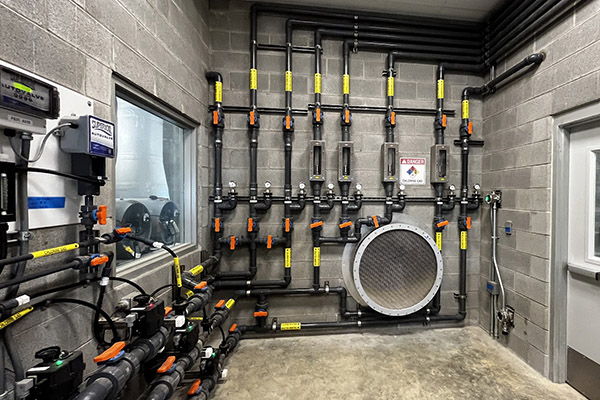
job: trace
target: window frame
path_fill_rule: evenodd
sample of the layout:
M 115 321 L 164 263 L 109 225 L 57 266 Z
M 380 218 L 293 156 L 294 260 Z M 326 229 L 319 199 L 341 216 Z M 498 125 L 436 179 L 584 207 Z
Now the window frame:
M 190 188 L 185 197 L 184 213 L 186 217 L 185 232 L 186 242 L 177 245 L 172 248 L 180 258 L 187 255 L 199 249 L 198 226 L 198 196 L 197 192 L 198 184 L 198 167 L 197 136 L 200 123 L 186 117 L 163 101 L 145 92 L 117 76 L 112 76 L 114 81 L 112 99 L 112 113 L 118 133 L 117 108 L 116 99 L 118 97 L 158 117 L 166 120 L 184 129 L 184 186 Z M 162 266 L 172 258 L 165 252 L 157 251 L 152 254 L 148 254 L 138 259 L 125 262 L 115 268 L 116 275 L 123 277 L 130 276 L 137 276 L 141 273 L 148 272 L 154 268 Z M 116 171 L 113 164 L 113 182 L 112 201 L 116 202 Z M 116 150 L 118 158 L 118 145 Z

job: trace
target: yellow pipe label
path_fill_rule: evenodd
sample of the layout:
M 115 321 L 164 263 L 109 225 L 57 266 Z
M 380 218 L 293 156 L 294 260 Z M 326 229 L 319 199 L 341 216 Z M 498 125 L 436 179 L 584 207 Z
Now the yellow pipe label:
M 187 317 L 188 320 L 193 321 L 203 321 L 203 317 Z
M 70 251 L 77 249 L 80 247 L 78 243 L 72 243 L 74 244 L 69 244 L 53 248 L 51 248 L 34 252 L 31 253 L 34 259 L 37 258 L 43 257 Z
M 460 244 L 461 251 L 462 250 L 466 250 L 467 248 L 467 231 L 461 231 Z
M 394 95 L 394 77 L 389 76 L 387 80 L 387 96 L 389 97 L 393 97 Z
M 350 77 L 348 74 L 344 74 L 343 77 L 343 94 L 350 94 Z
M 190 269 L 189 273 L 193 275 L 194 276 L 200 275 L 204 270 L 204 267 L 201 265 L 197 265 L 197 266 L 191 269 Z
M 280 330 L 284 331 L 285 330 L 301 330 L 301 323 L 299 322 L 293 322 L 291 323 L 281 323 L 280 328 Z
M 16 313 L 4 320 L 4 321 L 0 322 L 0 330 L 5 328 L 14 322 L 18 320 L 29 313 L 34 309 L 33 307 L 29 307 Z
M 222 86 L 223 86 L 222 82 L 215 82 L 215 102 L 222 102 Z
M 313 247 L 313 266 L 316 267 L 320 267 L 320 247 Z
M 442 250 L 442 232 L 436 232 L 436 244 L 440 251 Z
M 235 300 L 233 299 L 229 299 L 225 305 L 226 308 L 230 309 L 234 306 L 235 302 Z
M 174 259 L 174 267 L 176 278 L 177 283 L 177 287 L 180 288 L 182 287 L 182 283 L 181 270 L 179 259 L 180 258 L 176 257 Z
M 285 248 L 285 257 L 284 264 L 285 268 L 291 268 L 291 248 Z
M 439 99 L 443 99 L 444 97 L 444 81 L 445 80 L 441 79 L 437 81 L 437 98 Z
M 255 90 L 257 90 L 257 70 L 255 69 L 250 69 L 250 89 Z
M 462 103 L 462 119 L 468 119 L 469 117 L 469 100 L 463 100 Z
M 189 298 L 194 295 L 194 292 L 190 290 L 186 292 L 186 297 Z
M 288 92 L 292 92 L 293 85 L 292 84 L 292 71 L 286 71 L 285 74 L 285 91 Z
M 314 78 L 315 76 L 315 87 L 314 92 L 320 94 L 322 91 L 322 75 L 319 73 L 315 73 Z

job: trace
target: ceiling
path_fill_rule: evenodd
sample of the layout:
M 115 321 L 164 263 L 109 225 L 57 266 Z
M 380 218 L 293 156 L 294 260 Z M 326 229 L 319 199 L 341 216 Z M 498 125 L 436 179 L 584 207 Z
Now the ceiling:
M 349 10 L 357 10 L 379 12 L 388 12 L 392 14 L 407 14 L 431 17 L 459 19 L 475 21 L 483 21 L 486 16 L 492 11 L 499 7 L 505 0 L 371 0 L 367 1 L 363 0 L 265 0 L 274 3 L 312 5 L 321 7 L 338 8 Z

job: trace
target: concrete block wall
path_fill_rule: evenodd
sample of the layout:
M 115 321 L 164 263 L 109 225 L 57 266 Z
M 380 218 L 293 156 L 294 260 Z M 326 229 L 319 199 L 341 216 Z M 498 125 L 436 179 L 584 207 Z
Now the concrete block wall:
M 224 105 L 248 106 L 249 64 L 249 3 L 235 0 L 210 1 L 211 68 L 222 73 L 224 78 Z M 361 182 L 365 196 L 383 195 L 380 175 L 380 147 L 384 140 L 383 115 L 354 113 L 350 139 L 354 141 L 354 168 L 355 182 Z M 380 75 L 385 66 L 385 55 L 360 51 L 351 55 L 350 80 L 351 104 L 385 106 L 385 79 Z M 282 195 L 284 177 L 283 156 L 282 116 L 262 114 L 259 138 L 258 182 L 271 181 L 275 195 Z M 435 108 L 435 65 L 400 63 L 396 65 L 396 107 Z M 236 180 L 240 194 L 248 192 L 248 139 L 246 114 L 227 114 L 225 121 L 223 168 L 223 181 Z M 334 320 L 338 318 L 337 299 L 329 297 L 314 298 L 273 298 L 270 302 L 270 316 L 283 321 L 301 321 Z M 284 107 L 284 53 L 260 51 L 258 61 L 258 103 L 260 107 Z M 434 142 L 433 117 L 398 115 L 395 139 L 399 142 L 401 156 L 422 156 L 429 159 L 430 149 Z M 293 238 L 292 287 L 312 287 L 312 245 L 309 226 L 312 207 L 309 203 L 302 214 L 295 217 Z M 454 313 L 458 307 L 452 293 L 457 292 L 458 274 L 457 209 L 449 218 L 451 224 L 445 232 L 444 252 L 445 270 L 442 301 L 443 313 Z M 340 104 L 342 79 L 341 41 L 325 40 L 322 61 L 323 83 L 322 104 Z M 295 116 L 292 181 L 296 192 L 299 181 L 308 182 L 309 142 L 312 138 L 311 116 Z M 305 109 L 314 100 L 313 55 L 294 53 L 293 58 L 293 107 Z M 474 226 L 470 234 L 468 291 L 469 323 L 477 323 L 479 306 L 479 213 L 473 213 Z M 341 137 L 338 112 L 325 112 L 324 135 L 326 146 L 326 180 L 335 184 L 337 194 L 337 143 Z M 343 284 L 341 268 L 342 246 L 322 246 L 321 280 L 333 286 Z M 466 86 L 483 84 L 483 80 L 476 76 L 449 74 L 446 80 L 446 108 L 459 110 L 461 90 Z M 284 44 L 284 17 L 260 16 L 258 27 L 259 43 Z M 283 273 L 283 255 L 280 249 L 268 251 L 259 249 L 259 279 L 279 279 Z M 460 185 L 459 169 L 460 152 L 451 144 L 458 136 L 460 116 L 448 118 L 446 141 L 451 147 L 451 182 Z M 241 203 L 234 212 L 225 217 L 225 235 L 244 235 L 248 207 Z M 261 235 L 279 234 L 281 229 L 282 205 L 275 205 L 260 221 Z M 247 250 L 239 249 L 233 253 L 225 249 L 222 265 L 223 270 L 245 270 L 248 264 Z M 431 231 L 433 206 L 408 205 L 404 213 L 418 220 L 424 229 Z M 482 149 L 473 147 L 470 163 L 471 184 L 481 181 Z M 339 206 L 336 211 L 325 217 L 325 236 L 338 235 L 337 225 Z M 313 45 L 312 32 L 294 31 L 293 45 Z M 432 196 L 432 187 L 428 184 L 420 187 L 412 186 L 407 189 L 408 196 Z M 475 125 L 482 125 L 482 108 L 479 99 L 472 102 L 472 115 Z M 251 316 L 252 304 L 239 308 L 238 322 L 253 323 Z M 363 206 L 360 215 L 382 214 L 382 206 Z
M 498 74 L 532 52 L 544 51 L 547 58 L 534 73 L 529 73 L 500 89 L 483 101 L 483 135 L 486 142 L 483 155 L 483 188 L 488 189 L 502 189 L 503 203 L 498 215 L 499 232 L 503 232 L 505 221 L 513 221 L 513 236 L 500 235 L 498 255 L 501 272 L 507 288 L 508 303 L 516 308 L 516 326 L 510 336 L 502 338 L 502 342 L 544 375 L 549 374 L 549 326 L 550 272 L 551 206 L 552 140 L 553 116 L 598 99 L 600 67 L 596 61 L 600 55 L 600 1 L 592 0 L 579 7 L 550 29 L 540 34 L 497 67 Z M 485 207 L 482 220 L 481 245 L 480 324 L 486 330 L 489 325 L 489 299 L 484 285 L 489 275 L 491 253 L 489 207 Z
M 114 89 L 113 74 L 123 78 L 195 121 L 204 122 L 208 97 L 205 73 L 209 60 L 208 2 L 185 0 L 55 0 L 51 1 L 25 0 L 1 0 L 0 5 L 0 58 L 89 97 L 94 101 L 95 115 L 110 120 L 114 120 Z M 58 345 L 70 350 L 83 349 L 85 359 L 89 360 L 98 353 L 91 334 L 91 310 L 67 305 L 50 307 L 47 311 L 36 311 L 15 326 L 10 335 L 18 338 L 18 349 L 26 368 L 33 366 L 33 352 L 43 346 Z M 207 226 L 208 197 L 205 185 L 208 181 L 207 130 L 202 125 L 197 130 L 199 150 L 198 227 Z M 73 225 L 32 231 L 31 250 L 36 250 L 76 241 L 80 227 Z M 149 267 L 125 274 L 149 290 L 169 282 L 171 261 L 165 256 Z M 78 274 L 71 271 L 24 285 L 23 290 L 33 293 L 54 285 L 79 280 Z M 108 204 L 111 217 L 107 229 L 113 229 L 114 191 L 113 163 L 108 164 L 109 183 L 103 189 L 97 204 Z M 91 286 L 64 294 L 94 302 L 97 295 L 96 289 Z M 199 246 L 182 258 L 182 264 L 189 266 L 199 263 Z M 123 285 L 117 287 L 105 304 L 132 293 L 131 288 Z M 48 267 L 47 263 L 30 263 L 29 272 Z M 199 229 L 198 243 L 209 237 L 205 229 Z M 88 371 L 95 369 L 94 364 L 88 361 Z M 55 257 L 52 267 L 63 260 Z M 8 268 L 1 278 L 6 279 Z

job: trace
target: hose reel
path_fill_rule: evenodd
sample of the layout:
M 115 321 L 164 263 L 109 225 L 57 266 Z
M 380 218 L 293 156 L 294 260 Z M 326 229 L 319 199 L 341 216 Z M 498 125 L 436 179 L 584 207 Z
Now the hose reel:
M 357 245 L 347 248 L 344 254 L 344 279 L 348 290 L 352 297 L 361 304 L 385 315 L 396 316 L 405 316 L 416 312 L 428 305 L 440 288 L 443 272 L 442 255 L 431 236 L 422 229 L 408 223 L 393 223 L 371 231 Z

